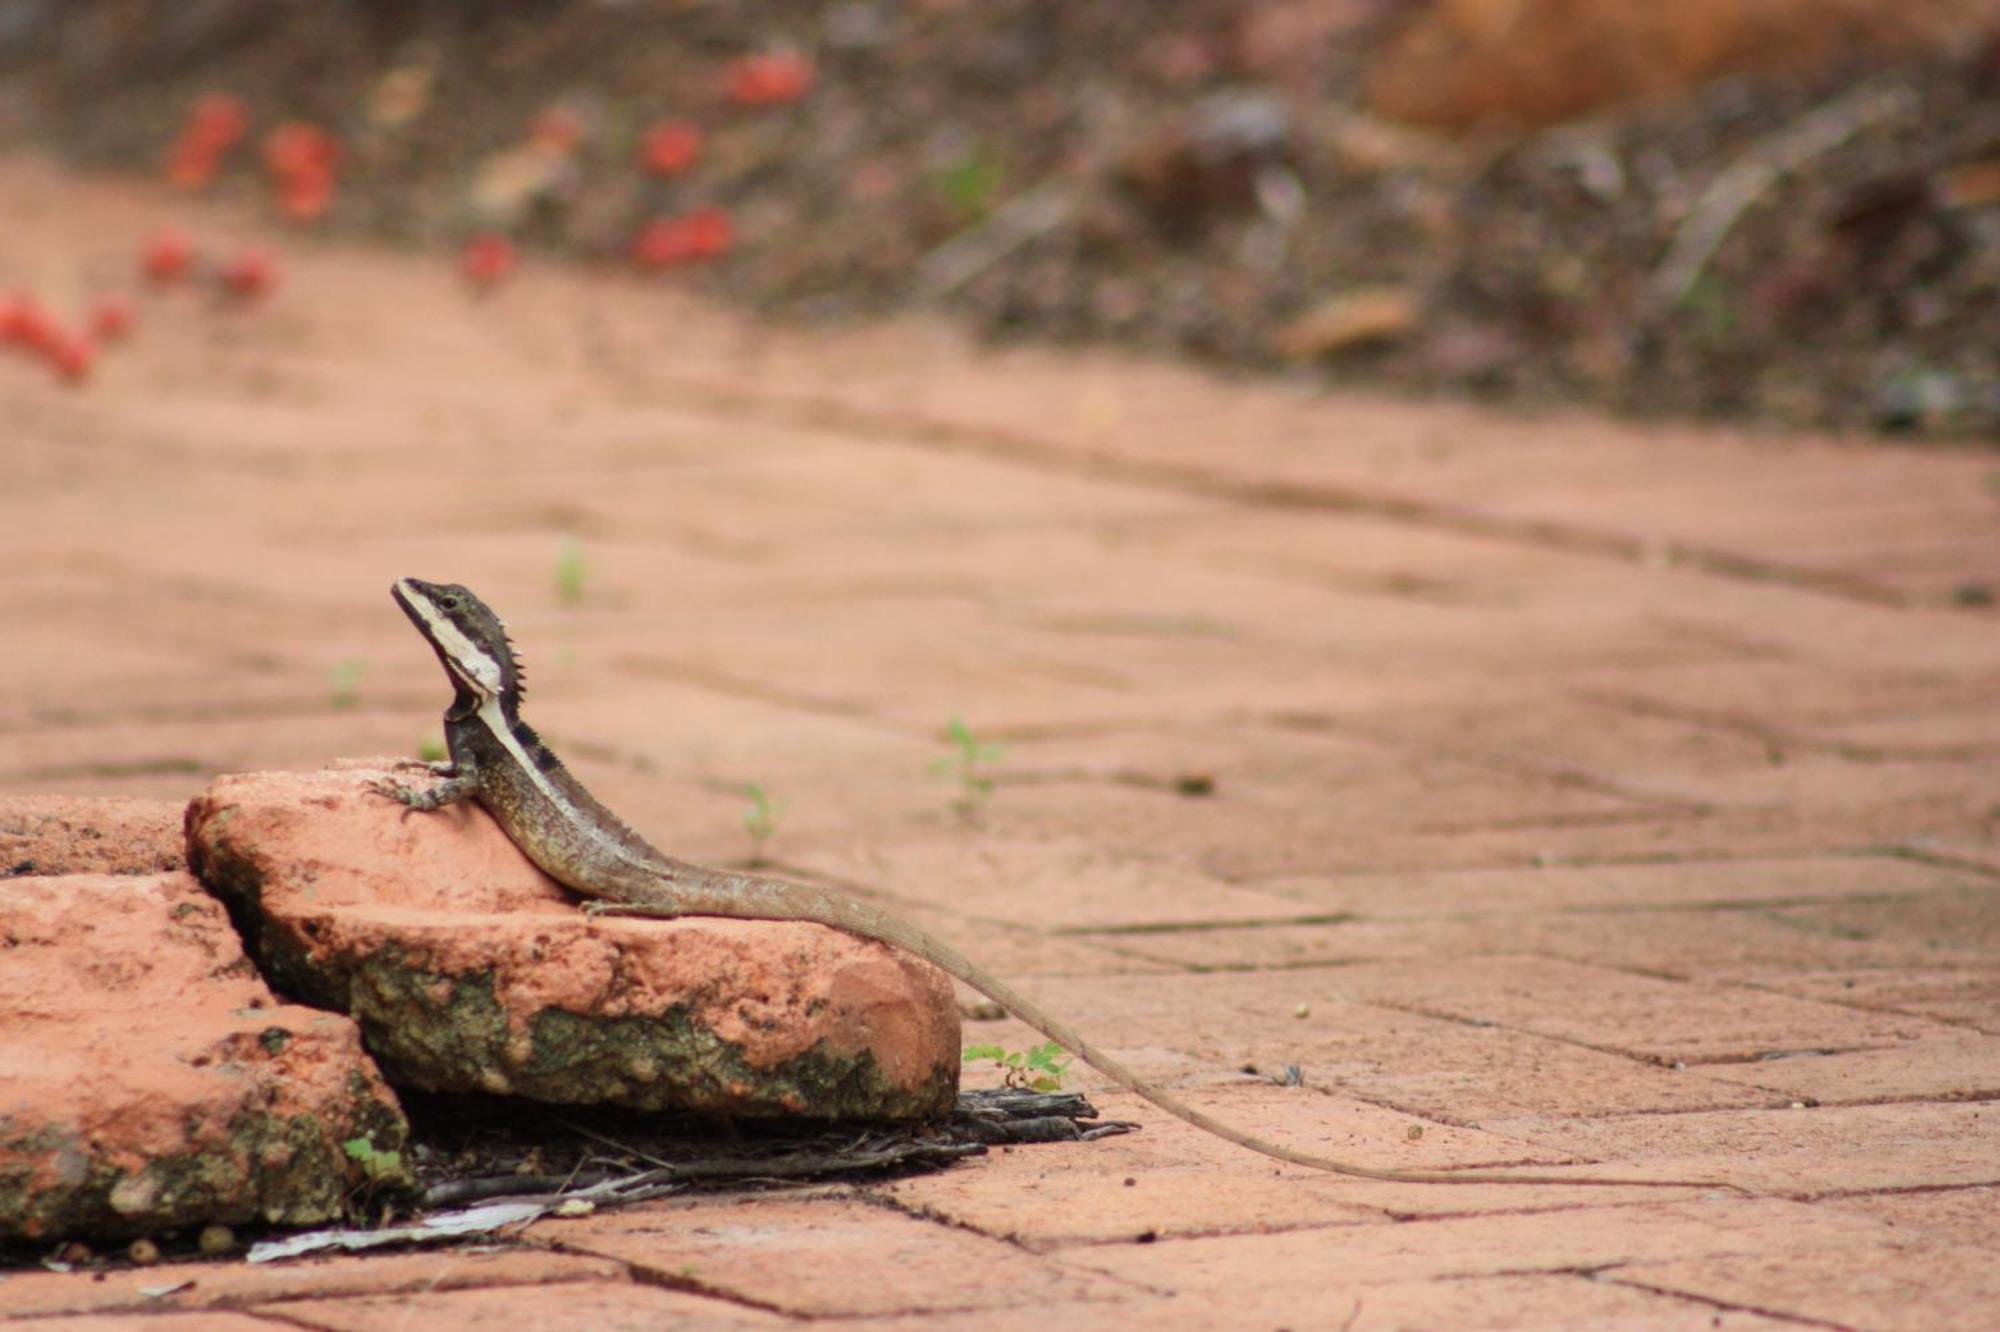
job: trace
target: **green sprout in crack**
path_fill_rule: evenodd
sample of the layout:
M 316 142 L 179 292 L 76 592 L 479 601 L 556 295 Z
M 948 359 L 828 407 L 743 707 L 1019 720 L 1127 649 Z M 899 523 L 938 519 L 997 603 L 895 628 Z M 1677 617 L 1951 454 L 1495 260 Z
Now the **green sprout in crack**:
M 962 1063 L 968 1064 L 990 1060 L 1001 1069 L 1007 1086 L 1041 1092 L 1059 1091 L 1072 1061 L 1060 1045 L 1051 1041 L 1024 1051 L 1009 1051 L 996 1044 L 978 1044 L 965 1047 L 962 1052 Z
M 752 841 L 751 865 L 756 866 L 764 865 L 766 844 L 775 833 L 785 808 L 785 802 L 774 802 L 759 783 L 751 782 L 746 785 L 745 793 L 750 803 L 743 816 L 744 826 Z
M 355 659 L 347 659 L 336 664 L 328 670 L 329 705 L 337 709 L 354 708 L 360 701 L 359 686 L 364 670 L 363 662 Z
M 448 756 L 445 744 L 438 738 L 431 736 L 421 738 L 416 747 L 417 758 L 427 763 L 441 762 Z
M 342 1143 L 344 1153 L 360 1166 L 365 1176 L 372 1181 L 398 1177 L 403 1173 L 402 1153 L 395 1151 L 384 1151 L 375 1147 L 371 1139 L 363 1137 L 348 1140 Z
M 576 537 L 566 537 L 561 545 L 556 561 L 553 578 L 558 601 L 563 605 L 572 607 L 582 604 L 590 578 L 588 563 L 581 543 Z
M 1005 755 L 1004 747 L 996 743 L 981 741 L 959 717 L 952 717 L 945 732 L 954 752 L 936 761 L 932 767 L 933 773 L 953 777 L 958 783 L 959 793 L 953 802 L 953 809 L 963 818 L 972 819 L 994 788 L 994 780 L 988 769 Z

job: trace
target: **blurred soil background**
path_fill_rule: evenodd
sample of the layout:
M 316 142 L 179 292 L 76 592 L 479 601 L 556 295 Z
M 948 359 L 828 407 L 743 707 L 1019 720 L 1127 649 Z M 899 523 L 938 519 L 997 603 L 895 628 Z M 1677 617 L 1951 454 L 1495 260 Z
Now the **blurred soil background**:
M 2000 432 L 2000 2 L 1973 0 L 1159 0 L 1137 5 L 1020 0 L 822 0 L 774 5 L 705 0 L 399 4 L 378 0 L 0 0 L 0 136 L 90 165 L 148 173 L 280 211 L 309 232 L 351 233 L 453 253 L 475 236 L 649 271 L 789 320 L 845 322 L 916 307 L 944 309 L 995 336 L 1108 341 L 1332 383 L 1369 383 L 1529 402 L 1586 401 L 1633 413 L 1972 438 Z

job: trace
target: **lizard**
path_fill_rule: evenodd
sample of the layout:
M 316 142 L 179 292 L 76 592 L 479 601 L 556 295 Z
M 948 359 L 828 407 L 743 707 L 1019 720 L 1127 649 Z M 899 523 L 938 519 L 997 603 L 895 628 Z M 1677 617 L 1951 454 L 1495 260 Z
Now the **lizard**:
M 713 869 L 673 857 L 653 847 L 590 794 L 520 715 L 525 689 L 522 668 L 502 620 L 468 588 L 401 577 L 392 587 L 393 598 L 436 653 L 455 691 L 443 720 L 448 758 L 440 762 L 402 761 L 438 779 L 425 790 L 377 779 L 372 789 L 413 811 L 428 812 L 469 799 L 484 807 L 530 862 L 586 901 L 587 912 L 658 917 L 700 916 L 812 922 L 905 950 L 979 991 L 1122 1087 L 1167 1113 L 1237 1146 L 1289 1164 L 1371 1180 L 1431 1184 L 1539 1184 L 1737 1188 L 1727 1182 L 1378 1168 L 1324 1157 L 1267 1141 L 1206 1113 L 1131 1071 L 1042 1007 L 929 933 L 884 911 L 833 891 L 773 877 Z

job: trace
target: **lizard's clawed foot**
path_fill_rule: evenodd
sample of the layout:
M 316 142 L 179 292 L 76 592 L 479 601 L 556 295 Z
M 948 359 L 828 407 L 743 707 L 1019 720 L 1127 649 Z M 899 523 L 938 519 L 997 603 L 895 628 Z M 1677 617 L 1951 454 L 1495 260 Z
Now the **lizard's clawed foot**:
M 407 808 L 418 808 L 423 798 L 422 794 L 402 784 L 378 779 L 368 783 L 369 789 L 374 793 L 395 801 Z

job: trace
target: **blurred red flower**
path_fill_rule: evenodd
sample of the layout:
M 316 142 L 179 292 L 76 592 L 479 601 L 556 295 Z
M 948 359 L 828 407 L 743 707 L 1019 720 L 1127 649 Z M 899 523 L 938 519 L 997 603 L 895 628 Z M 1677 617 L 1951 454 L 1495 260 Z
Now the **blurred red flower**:
M 640 163 L 646 170 L 661 176 L 671 176 L 687 170 L 699 158 L 703 142 L 702 131 L 694 124 L 683 121 L 668 120 L 657 123 L 648 130 L 641 144 Z
M 225 293 L 243 300 L 254 300 L 266 294 L 275 285 L 277 278 L 277 266 L 274 257 L 263 248 L 253 247 L 241 252 L 225 264 L 217 274 Z
M 813 66 L 805 56 L 790 50 L 778 50 L 739 58 L 728 67 L 725 83 L 727 95 L 731 101 L 748 106 L 778 105 L 797 101 L 809 90 L 814 76 Z
M 335 191 L 335 173 L 341 157 L 341 148 L 334 136 L 317 126 L 302 122 L 287 122 L 272 129 L 263 140 L 263 157 L 276 191 L 281 214 L 294 221 L 312 221 L 323 215 L 331 205 Z
M 50 329 L 50 322 L 46 312 L 33 295 L 19 293 L 0 300 L 0 345 L 20 345 L 39 351 L 45 343 Z
M 141 268 L 145 276 L 153 282 L 164 284 L 177 280 L 186 275 L 194 262 L 195 250 L 192 240 L 184 233 L 168 226 L 157 231 L 143 244 L 141 252 Z
M 681 217 L 656 219 L 641 229 L 633 244 L 633 256 L 637 262 L 650 267 L 664 267 L 721 257 L 729 252 L 734 243 L 734 226 L 729 214 L 721 208 L 711 207 L 694 211 Z
M 211 183 L 219 171 L 221 160 L 243 137 L 248 127 L 248 111 L 240 99 L 221 93 L 209 93 L 198 99 L 193 105 L 169 152 L 168 173 L 171 183 L 183 189 L 201 189 Z
M 511 276 L 517 264 L 516 248 L 508 237 L 498 232 L 483 232 L 475 235 L 466 242 L 460 254 L 460 269 L 465 278 L 476 287 L 485 288 L 493 286 Z

